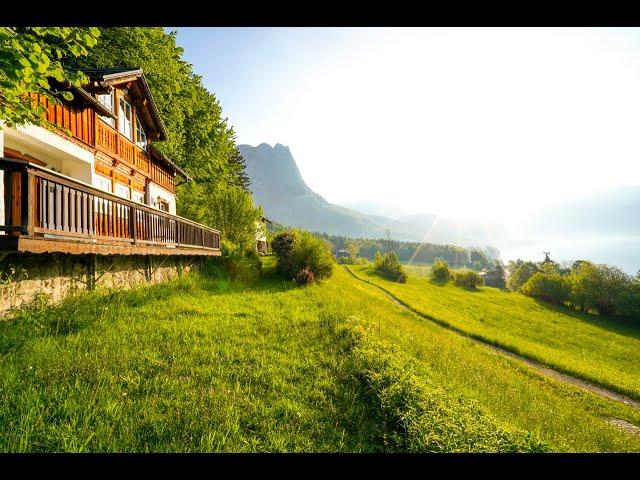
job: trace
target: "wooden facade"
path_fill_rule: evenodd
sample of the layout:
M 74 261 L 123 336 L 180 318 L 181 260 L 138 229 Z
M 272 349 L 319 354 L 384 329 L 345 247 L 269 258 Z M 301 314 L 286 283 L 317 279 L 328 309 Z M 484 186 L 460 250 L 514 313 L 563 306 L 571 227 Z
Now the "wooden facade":
M 105 69 L 85 88 L 74 91 L 74 100 L 54 104 L 38 94 L 32 94 L 31 99 L 44 105 L 46 118 L 53 126 L 56 134 L 81 147 L 93 155 L 93 164 L 77 162 L 75 168 L 91 168 L 92 185 L 62 174 L 42 154 L 55 140 L 50 137 L 40 149 L 27 152 L 15 150 L 7 146 L 0 161 L 4 191 L 4 221 L 0 226 L 0 251 L 11 251 L 122 254 L 159 254 L 220 255 L 220 237 L 218 231 L 170 213 L 169 198 L 175 210 L 176 175 L 189 176 L 150 145 L 155 140 L 166 140 L 166 132 L 141 70 L 110 71 Z M 121 99 L 126 102 L 125 111 L 131 115 L 124 124 L 131 139 L 119 129 Z M 98 95 L 113 92 L 112 109 L 98 102 Z M 105 191 L 106 178 L 111 182 L 109 191 Z M 152 185 L 155 199 L 151 199 Z
M 95 117 L 93 109 L 91 107 L 76 99 L 70 102 L 64 101 L 58 105 L 51 103 L 46 97 L 36 94 L 32 94 L 31 97 L 34 101 L 42 103 L 46 110 L 45 116 L 48 121 L 62 129 L 68 129 L 71 133 L 71 138 L 83 145 L 89 147 L 94 147 L 95 143 Z M 67 136 L 63 131 L 58 131 L 59 134 Z
M 42 103 L 46 109 L 45 116 L 48 121 L 60 128 L 55 132 L 94 152 L 97 160 L 101 162 L 101 167 L 96 167 L 96 172 L 112 179 L 112 192 L 117 181 L 137 190 L 145 191 L 146 184 L 151 181 L 175 195 L 175 170 L 158 156 L 152 155 L 110 125 L 91 107 L 78 98 L 71 101 L 62 100 L 60 104 L 56 105 L 48 101 L 46 97 L 36 94 L 31 94 L 33 101 Z M 114 116 L 118 117 L 119 101 L 121 97 L 132 106 L 132 131 L 135 140 L 136 129 L 139 113 L 134 100 L 129 96 L 122 93 L 120 89 L 114 87 Z M 118 163 L 131 169 L 126 178 L 119 177 L 114 172 Z M 149 145 L 154 141 L 151 137 L 146 137 Z M 120 169 L 119 176 L 124 175 L 125 169 Z M 19 159 L 25 159 L 20 155 L 13 155 Z

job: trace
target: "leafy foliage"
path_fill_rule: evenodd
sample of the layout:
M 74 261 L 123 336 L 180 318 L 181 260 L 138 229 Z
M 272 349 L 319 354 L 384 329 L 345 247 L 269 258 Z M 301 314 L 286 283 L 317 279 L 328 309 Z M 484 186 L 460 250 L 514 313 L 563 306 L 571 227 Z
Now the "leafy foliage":
M 257 224 L 262 216 L 262 207 L 254 207 L 252 195 L 239 187 L 219 184 L 218 188 L 205 197 L 207 209 L 202 220 L 220 230 L 221 237 L 243 248 L 255 247 Z
M 530 261 L 523 261 L 519 259 L 516 262 L 510 261 L 507 268 L 509 272 L 509 275 L 507 283 L 508 288 L 513 291 L 519 291 L 521 288 L 535 273 L 540 271 L 538 265 Z
M 570 286 L 566 278 L 555 272 L 544 273 L 542 272 L 537 272 L 520 288 L 523 294 L 549 302 L 557 304 L 561 304 L 569 299 L 570 291 Z
M 313 283 L 315 279 L 313 272 L 309 267 L 306 267 L 301 270 L 295 275 L 294 280 L 297 284 L 301 285 L 305 285 Z
M 640 290 L 637 283 L 632 277 L 615 267 L 603 264 L 598 265 L 585 261 L 575 262 L 568 279 L 571 286 L 570 302 L 581 311 L 597 310 L 599 314 L 625 316 L 640 319 Z
M 277 271 L 283 276 L 288 277 L 293 270 L 291 263 L 291 253 L 295 242 L 299 235 L 298 231 L 294 230 L 292 231 L 282 231 L 274 236 L 271 243 L 272 250 L 277 258 Z
M 451 275 L 447 262 L 440 258 L 436 258 L 433 265 L 431 269 L 431 278 L 438 282 L 446 282 L 450 279 Z
M 331 277 L 333 270 L 334 260 L 329 248 L 325 242 L 312 234 L 308 232 L 302 232 L 298 237 L 294 243 L 291 252 L 291 267 L 294 273 L 307 268 L 313 273 L 315 279 L 319 280 Z
M 563 267 L 546 256 L 544 261 L 537 264 L 533 262 L 525 262 L 519 259 L 515 262 L 509 262 L 510 277 L 508 283 L 510 289 L 519 290 L 526 295 L 557 304 L 563 304 L 583 312 L 595 312 L 604 315 L 640 320 L 640 282 L 637 277 L 632 277 L 616 267 L 604 264 L 597 264 L 584 260 L 575 260 L 570 267 Z
M 400 283 L 405 283 L 407 280 L 407 275 L 399 261 L 395 251 L 391 251 L 384 254 L 377 252 L 374 261 L 374 270 L 383 275 Z
M 254 248 L 244 248 L 223 239 L 221 243 L 222 257 L 215 257 L 208 260 L 203 271 L 204 274 L 217 279 L 228 277 L 229 280 L 237 281 L 247 283 L 252 282 L 260 278 L 262 271 L 262 264 L 259 256 Z
M 364 257 L 360 257 L 358 256 L 354 257 L 350 256 L 342 256 L 337 259 L 338 264 L 355 265 L 365 265 L 369 263 L 368 259 Z
M 476 272 L 471 270 L 465 270 L 454 273 L 454 282 L 456 286 L 458 286 L 473 290 L 477 289 L 477 287 L 484 285 L 484 281 L 483 277 Z
M 31 124 L 52 128 L 51 124 L 44 118 L 45 108 L 42 103 L 33 101 L 28 95 L 34 93 L 42 95 L 55 104 L 59 104 L 62 99 L 73 100 L 73 94 L 69 90 L 69 86 L 80 87 L 89 79 L 83 73 L 71 67 L 72 60 L 88 55 L 90 48 L 96 45 L 100 32 L 97 28 L 59 27 L 0 27 L 0 120 L 10 127 L 27 124 Z
M 275 236 L 272 242 L 272 249 L 277 259 L 277 269 L 280 274 L 289 279 L 295 279 L 299 273 L 300 278 L 314 281 L 332 277 L 334 260 L 329 247 L 323 240 L 308 232 L 301 232 L 294 230 L 281 232 Z M 302 271 L 312 272 L 313 276 L 311 277 Z

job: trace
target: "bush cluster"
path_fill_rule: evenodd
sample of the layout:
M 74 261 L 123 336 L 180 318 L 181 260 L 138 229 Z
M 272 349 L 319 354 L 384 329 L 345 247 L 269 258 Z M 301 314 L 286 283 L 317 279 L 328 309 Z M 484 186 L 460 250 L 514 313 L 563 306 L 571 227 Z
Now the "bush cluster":
M 531 262 L 518 262 L 513 270 L 509 282 L 510 287 L 528 296 L 552 303 L 565 305 L 584 312 L 594 311 L 603 315 L 623 317 L 640 320 L 640 275 L 633 278 L 616 267 L 579 260 L 573 263 L 572 267 L 563 269 L 553 262 L 545 262 L 538 264 Z M 512 278 L 515 272 L 517 279 Z
M 632 318 L 640 321 L 640 275 L 632 277 L 615 267 L 603 264 L 595 264 L 584 261 L 575 262 L 567 278 L 570 288 L 569 301 L 574 308 L 583 311 L 595 310 L 600 314 Z
M 272 249 L 276 256 L 277 262 L 277 271 L 286 278 L 295 280 L 298 284 L 306 284 L 332 276 L 334 260 L 329 247 L 324 241 L 308 232 L 290 231 L 284 231 L 275 235 L 272 244 Z
M 566 278 L 557 273 L 547 273 L 537 272 L 520 288 L 523 294 L 549 302 L 557 304 L 561 304 L 569 299 L 571 290 L 569 283 Z
M 401 283 L 405 283 L 407 280 L 407 275 L 399 261 L 398 257 L 394 251 L 385 253 L 383 256 L 380 252 L 376 252 L 374 263 L 374 270 L 384 276 Z
M 477 287 L 484 285 L 484 281 L 483 277 L 476 272 L 471 270 L 465 270 L 454 273 L 454 282 L 456 286 L 458 286 L 473 290 L 477 289 Z
M 450 279 L 451 275 L 449 268 L 448 263 L 442 259 L 438 257 L 434 261 L 433 265 L 431 269 L 431 278 L 438 282 L 446 282 Z

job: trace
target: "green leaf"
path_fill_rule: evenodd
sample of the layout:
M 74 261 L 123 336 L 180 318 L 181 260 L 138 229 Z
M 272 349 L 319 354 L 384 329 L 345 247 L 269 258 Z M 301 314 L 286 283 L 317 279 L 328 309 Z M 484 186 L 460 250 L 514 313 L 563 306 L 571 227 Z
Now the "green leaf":
M 26 68 L 31 68 L 31 64 L 27 58 L 23 56 L 21 56 L 18 58 L 18 62 Z

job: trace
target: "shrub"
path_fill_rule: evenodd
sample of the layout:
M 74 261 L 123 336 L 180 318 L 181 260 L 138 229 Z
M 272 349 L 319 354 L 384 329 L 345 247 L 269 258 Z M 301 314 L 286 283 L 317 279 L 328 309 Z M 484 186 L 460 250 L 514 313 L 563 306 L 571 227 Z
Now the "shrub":
M 222 257 L 210 259 L 206 262 L 201 272 L 209 277 L 219 278 L 226 276 L 232 280 L 244 282 L 250 282 L 256 280 L 261 276 L 262 268 L 262 264 L 258 254 L 253 248 L 245 248 L 223 241 L 221 244 L 221 249 Z
M 557 273 L 548 273 L 536 272 L 521 288 L 522 293 L 528 296 L 552 303 L 561 304 L 569 299 L 570 293 L 570 286 L 566 278 Z
M 438 282 L 446 282 L 450 279 L 451 275 L 449 270 L 448 263 L 441 258 L 437 257 L 434 261 L 431 271 L 431 278 Z
M 295 241 L 291 250 L 290 259 L 290 267 L 289 278 L 293 277 L 296 273 L 305 268 L 309 268 L 313 273 L 315 279 L 318 280 L 331 277 L 333 270 L 334 259 L 327 244 L 322 240 L 308 232 L 302 232 Z
M 395 252 L 392 251 L 382 255 L 378 251 L 376 254 L 374 264 L 374 270 L 386 277 L 401 283 L 405 283 L 407 279 L 407 275 L 404 271 Z
M 277 258 L 277 269 L 279 273 L 289 279 L 294 279 L 301 271 L 308 269 L 313 275 L 313 281 L 328 278 L 332 275 L 334 260 L 328 245 L 322 240 L 307 232 L 283 232 L 275 236 L 271 246 Z
M 473 290 L 477 289 L 478 286 L 484 285 L 484 281 L 483 277 L 476 272 L 471 270 L 462 270 L 464 271 L 454 273 L 454 281 L 456 286 L 458 286 Z
M 290 278 L 292 274 L 293 270 L 291 263 L 291 253 L 294 244 L 299 235 L 297 231 L 284 231 L 275 235 L 272 241 L 271 246 L 273 252 L 277 258 L 277 263 L 276 267 L 278 272 L 285 277 Z
M 297 284 L 302 285 L 306 285 L 314 282 L 315 278 L 313 272 L 309 267 L 305 267 L 305 268 L 301 270 L 295 275 L 294 279 Z

